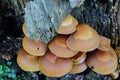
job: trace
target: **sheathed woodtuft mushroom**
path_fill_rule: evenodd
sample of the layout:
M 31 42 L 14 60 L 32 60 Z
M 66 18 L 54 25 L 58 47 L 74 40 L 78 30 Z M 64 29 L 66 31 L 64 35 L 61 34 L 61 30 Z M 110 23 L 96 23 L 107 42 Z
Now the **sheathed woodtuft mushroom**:
M 85 61 L 86 57 L 86 53 L 84 52 L 80 52 L 78 53 L 70 59 L 74 60 L 73 61 L 74 65 L 83 63 Z
M 110 42 L 111 40 L 105 37 L 101 36 L 100 37 L 100 45 L 99 43 L 98 49 L 105 51 L 108 51 L 110 48 Z
M 24 49 L 21 49 L 18 54 L 17 58 L 17 62 L 20 68 L 24 70 L 25 71 L 39 71 L 40 70 L 39 67 L 39 57 L 28 54 Z
M 67 42 L 66 42 L 68 47 L 71 49 L 76 50 L 74 51 L 79 51 L 84 52 L 91 51 L 97 48 L 99 44 L 100 40 L 98 33 L 93 29 L 93 28 L 86 24 L 81 24 L 77 26 L 77 31 L 70 36 L 67 40 Z
M 23 23 L 22 28 L 22 32 L 23 30 L 24 35 L 28 37 L 27 29 L 26 24 L 27 23 Z
M 50 51 L 54 54 L 59 57 L 66 58 L 68 58 L 73 56 L 77 54 L 79 52 L 77 51 L 71 50 L 71 49 L 67 47 L 66 42 L 66 41 L 68 37 L 69 36 L 59 35 L 57 37 L 52 40 L 48 46 Z
M 117 67 L 118 62 L 117 61 L 117 56 L 115 52 L 111 47 L 109 51 L 103 51 L 98 49 L 92 52 L 87 56 L 87 60 L 86 61 L 89 67 L 93 69 L 92 70 L 99 74 L 103 74 L 106 75 L 112 73 L 114 70 L 115 72 L 115 70 Z
M 49 77 L 59 77 L 64 75 L 68 73 L 72 68 L 73 64 L 72 59 L 66 58 L 62 58 L 58 57 L 50 52 L 49 50 L 44 56 L 40 57 L 39 61 L 40 67 L 40 71 L 44 74 Z
M 71 15 L 68 15 L 63 21 L 59 27 L 58 28 L 57 33 L 60 34 L 70 34 L 76 31 L 76 26 L 78 25 L 78 21 Z
M 75 65 L 74 64 L 72 70 L 71 68 L 70 74 L 74 74 L 81 73 L 87 69 L 87 65 L 86 62 L 85 62 Z
M 44 42 L 37 40 L 38 41 L 32 40 L 31 40 L 25 36 L 23 39 L 22 44 L 23 48 L 30 54 L 36 56 L 42 56 L 46 53 L 47 49 L 47 44 L 44 43 Z

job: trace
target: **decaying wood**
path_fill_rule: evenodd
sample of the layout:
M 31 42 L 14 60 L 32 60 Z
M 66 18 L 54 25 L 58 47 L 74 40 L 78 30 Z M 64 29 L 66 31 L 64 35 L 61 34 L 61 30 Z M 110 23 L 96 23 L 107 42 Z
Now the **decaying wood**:
M 119 23 L 118 32 L 118 43 L 119 45 L 117 46 L 120 46 L 120 6 L 119 4 L 119 9 L 117 17 L 118 17 L 118 25 Z M 119 3 L 120 5 L 120 2 Z
M 24 20 L 22 16 L 24 13 L 24 6 L 23 6 L 27 0 L 0 0 L 0 41 L 4 40 L 5 37 L 9 35 L 16 37 L 16 36 L 20 36 L 22 33 L 21 27 L 23 23 Z
M 70 13 L 71 9 L 69 2 L 66 0 L 49 0 L 51 1 L 45 0 L 35 0 L 31 1 L 26 4 L 25 13 L 25 22 L 27 26 L 27 32 L 29 37 L 34 40 L 41 40 L 45 42 L 46 43 L 47 43 L 56 35 L 56 31 L 58 27 L 64 18 Z

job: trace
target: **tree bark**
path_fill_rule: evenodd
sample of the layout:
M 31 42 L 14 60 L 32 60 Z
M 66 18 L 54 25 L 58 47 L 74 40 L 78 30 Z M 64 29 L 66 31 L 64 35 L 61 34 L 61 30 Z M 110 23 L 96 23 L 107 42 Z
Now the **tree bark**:
M 53 40 L 53 37 L 57 35 L 56 31 L 59 25 L 59 23 L 60 25 L 62 21 L 69 13 L 70 15 L 70 11 L 72 10 L 68 1 L 66 0 L 50 0 L 48 4 L 48 0 L 34 0 L 32 1 L 31 1 L 26 4 L 25 11 L 25 21 L 27 29 L 27 31 L 29 38 L 33 39 L 34 40 L 41 40 L 46 43 L 49 43 L 52 38 Z
M 111 40 L 112 45 L 117 46 L 119 45 L 120 37 L 119 33 L 118 16 L 119 0 L 115 0 L 111 1 L 107 0 L 108 1 L 97 0 L 99 1 L 93 0 L 87 0 L 78 8 L 72 9 L 71 14 L 76 17 L 79 21 L 79 23 L 86 23 L 90 25 L 97 30 L 99 34 L 104 36 L 110 38 Z M 37 39 L 42 40 L 47 43 L 56 35 L 55 31 L 56 29 L 67 14 L 69 14 L 69 12 L 71 9 L 68 5 L 68 1 L 64 3 L 63 0 L 56 1 L 56 2 L 53 0 L 51 0 L 51 3 L 50 2 L 51 9 L 48 7 L 46 6 L 48 5 L 47 1 L 35 0 L 32 2 L 39 1 L 38 4 L 40 4 L 40 2 L 43 4 L 43 7 L 41 5 L 38 6 L 42 7 L 42 8 L 37 10 L 36 8 L 36 11 L 40 11 L 39 10 L 45 14 L 44 17 L 45 18 L 44 21 L 40 21 L 43 20 L 42 14 L 38 13 L 33 13 L 31 12 L 35 12 L 33 9 L 31 10 L 27 9 L 31 7 L 31 8 L 36 7 L 32 5 L 34 4 L 27 5 L 29 4 L 26 5 L 27 8 L 25 10 L 26 12 L 25 17 L 26 15 L 25 21 L 29 28 L 28 32 L 31 39 Z M 64 16 L 60 16 L 60 13 L 56 14 L 55 13 L 57 10 L 59 11 L 59 9 L 63 12 Z M 58 4 L 55 6 L 52 6 L 52 3 L 61 3 L 63 4 Z M 39 17 L 39 21 L 40 22 L 36 23 L 33 22 L 36 22 L 35 19 L 37 20 L 38 20 L 38 16 L 41 16 Z M 59 7 L 57 6 L 64 5 L 65 7 Z M 56 9 L 57 9 L 55 12 L 53 8 L 53 11 L 52 8 L 53 7 Z M 47 25 L 42 23 L 45 23 L 48 22 Z M 39 15 L 35 18 L 35 16 L 34 15 Z M 40 27 L 36 27 L 35 25 L 39 26 Z M 34 17 L 34 18 L 29 17 L 31 16 Z M 46 26 L 46 30 L 45 28 L 44 26 Z M 45 10 L 41 9 L 44 8 Z M 54 14 L 53 15 L 53 16 L 50 15 Z M 50 21 L 54 20 L 53 21 L 53 22 Z M 35 24 L 33 26 L 33 23 Z M 48 34 L 46 32 L 47 30 Z M 51 10 L 52 10 L 52 11 L 48 11 Z M 52 12 L 54 13 L 50 13 L 51 12 Z M 32 20 L 31 22 L 29 21 Z M 65 10 L 63 9 L 65 8 Z M 57 16 L 57 20 L 56 18 Z

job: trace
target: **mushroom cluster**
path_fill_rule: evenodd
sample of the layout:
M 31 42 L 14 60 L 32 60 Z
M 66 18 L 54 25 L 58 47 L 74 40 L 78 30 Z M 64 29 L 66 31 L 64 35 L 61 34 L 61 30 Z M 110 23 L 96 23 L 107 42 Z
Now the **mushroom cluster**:
M 73 16 L 69 15 L 63 20 L 63 21 L 56 32 L 59 34 L 48 44 L 44 43 L 43 41 L 37 40 L 31 40 L 28 36 L 26 26 L 24 22 L 23 27 L 23 32 L 25 35 L 25 36 L 22 41 L 22 45 L 23 47 L 19 52 L 17 58 L 17 62 L 20 68 L 24 70 L 25 71 L 40 71 L 44 74 L 49 77 L 58 77 L 63 76 L 68 73 L 73 74 L 81 73 L 81 72 L 85 71 L 88 67 L 90 68 L 97 73 L 105 75 L 111 75 L 114 76 L 116 68 L 117 68 L 118 61 L 117 63 L 117 57 L 115 52 L 110 45 L 110 39 L 107 38 L 99 35 L 95 29 L 94 29 L 90 26 L 86 24 L 78 24 L 78 22 Z

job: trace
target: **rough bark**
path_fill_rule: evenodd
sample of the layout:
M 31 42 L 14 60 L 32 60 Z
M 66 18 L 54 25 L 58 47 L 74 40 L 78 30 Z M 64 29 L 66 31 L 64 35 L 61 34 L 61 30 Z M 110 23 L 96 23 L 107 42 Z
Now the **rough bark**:
M 31 1 L 26 4 L 25 13 L 25 22 L 27 26 L 27 31 L 29 38 L 33 39 L 34 40 L 41 40 L 45 42 L 46 43 L 50 42 L 50 41 L 56 34 L 56 32 L 57 28 L 63 19 L 70 13 L 71 9 L 69 2 L 66 0 L 50 0 L 48 3 L 48 0 L 35 0 Z
M 0 41 L 4 40 L 4 39 L 7 35 L 11 36 L 12 34 L 13 37 L 20 36 L 22 34 L 22 30 L 21 27 L 24 21 L 23 17 L 24 11 L 24 7 L 25 1 L 28 1 L 26 0 L 0 0 Z

